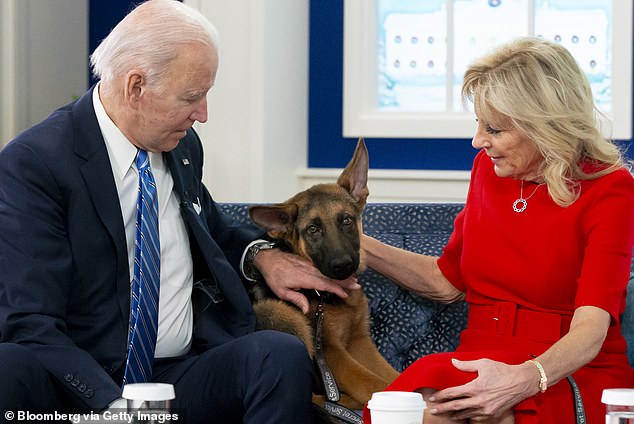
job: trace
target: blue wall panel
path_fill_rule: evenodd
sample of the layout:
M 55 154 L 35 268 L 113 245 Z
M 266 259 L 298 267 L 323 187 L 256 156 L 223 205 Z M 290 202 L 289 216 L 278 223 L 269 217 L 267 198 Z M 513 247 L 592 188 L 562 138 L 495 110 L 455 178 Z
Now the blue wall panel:
M 108 35 L 111 30 L 128 12 L 132 10 L 139 1 L 125 0 L 110 0 L 106 1 L 100 0 L 90 0 L 88 5 L 89 9 L 89 51 L 91 54 L 101 41 Z M 89 76 L 90 86 L 97 82 L 93 79 L 89 69 Z

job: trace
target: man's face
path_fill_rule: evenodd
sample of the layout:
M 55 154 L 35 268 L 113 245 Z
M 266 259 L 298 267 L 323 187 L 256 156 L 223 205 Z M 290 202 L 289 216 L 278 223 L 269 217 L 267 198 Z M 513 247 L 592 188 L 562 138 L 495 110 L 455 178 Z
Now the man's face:
M 187 130 L 197 121 L 203 123 L 207 121 L 207 94 L 214 83 L 218 66 L 218 58 L 216 52 L 197 44 L 192 44 L 184 47 L 170 66 L 164 80 L 159 82 L 162 91 L 146 85 L 139 101 L 137 127 L 133 129 L 135 144 L 148 151 L 159 152 L 171 151 L 185 135 Z

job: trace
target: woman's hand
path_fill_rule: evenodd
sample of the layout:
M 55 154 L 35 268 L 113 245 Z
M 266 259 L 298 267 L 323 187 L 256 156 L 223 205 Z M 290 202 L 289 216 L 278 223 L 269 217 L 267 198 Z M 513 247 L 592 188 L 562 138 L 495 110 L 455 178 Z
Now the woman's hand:
M 431 414 L 451 416 L 456 419 L 471 419 L 499 417 L 519 402 L 539 392 L 540 373 L 535 364 L 528 362 L 516 365 L 510 365 L 486 359 L 470 361 L 460 361 L 453 358 L 453 364 L 458 370 L 477 373 L 478 377 L 466 384 L 434 392 L 429 398 L 429 409 Z M 568 333 L 537 358 L 544 369 L 549 386 L 555 384 L 592 360 L 599 351 L 605 339 L 611 319 L 608 311 L 592 306 L 582 306 L 576 309 Z
M 438 391 L 432 394 L 428 402 L 429 412 L 434 415 L 447 415 L 456 420 L 469 419 L 490 419 L 499 417 L 521 401 L 538 392 L 539 374 L 535 366 L 530 363 L 515 365 L 510 365 L 486 359 L 463 361 L 452 359 L 453 365 L 461 371 L 478 373 L 478 377 L 466 384 Z
M 342 298 L 348 297 L 346 290 L 356 290 L 361 288 L 355 276 L 342 280 L 334 280 L 325 276 L 309 261 L 294 254 L 283 252 L 278 249 L 261 250 L 254 259 L 254 263 L 275 295 L 281 299 L 292 303 L 301 309 L 304 314 L 309 313 L 309 303 L 307 297 L 298 291 L 304 289 L 311 289 L 333 293 Z

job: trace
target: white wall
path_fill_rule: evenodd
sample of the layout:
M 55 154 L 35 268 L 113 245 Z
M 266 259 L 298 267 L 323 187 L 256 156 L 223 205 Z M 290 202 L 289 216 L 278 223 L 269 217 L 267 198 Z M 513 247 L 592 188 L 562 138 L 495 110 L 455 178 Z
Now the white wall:
M 308 54 L 309 0 L 261 0 L 257 1 L 185 0 L 189 4 L 196 7 L 217 27 L 220 34 L 220 66 L 215 86 L 209 94 L 209 122 L 198 127 L 205 145 L 206 159 L 204 179 L 213 196 L 220 201 L 272 202 L 285 200 L 298 189 L 295 171 L 307 164 Z
M 44 118 L 56 108 L 72 101 L 74 97 L 82 94 L 87 86 L 88 12 L 87 0 L 0 0 L 0 99 L 0 146 L 6 143 L 19 132 Z

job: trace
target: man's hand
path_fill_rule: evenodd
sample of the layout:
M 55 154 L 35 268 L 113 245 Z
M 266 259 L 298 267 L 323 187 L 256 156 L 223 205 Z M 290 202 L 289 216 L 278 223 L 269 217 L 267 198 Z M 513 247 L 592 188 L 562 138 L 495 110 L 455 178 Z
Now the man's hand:
M 281 299 L 292 303 L 301 309 L 304 314 L 309 313 L 309 303 L 307 298 L 298 291 L 304 289 L 314 289 L 320 291 L 325 291 L 333 293 L 342 298 L 348 297 L 346 290 L 356 290 L 361 288 L 355 276 L 342 280 L 334 280 L 325 276 L 309 261 L 294 254 L 283 252 L 278 249 L 269 249 L 271 250 L 260 251 L 254 259 L 254 263 L 275 295 Z

